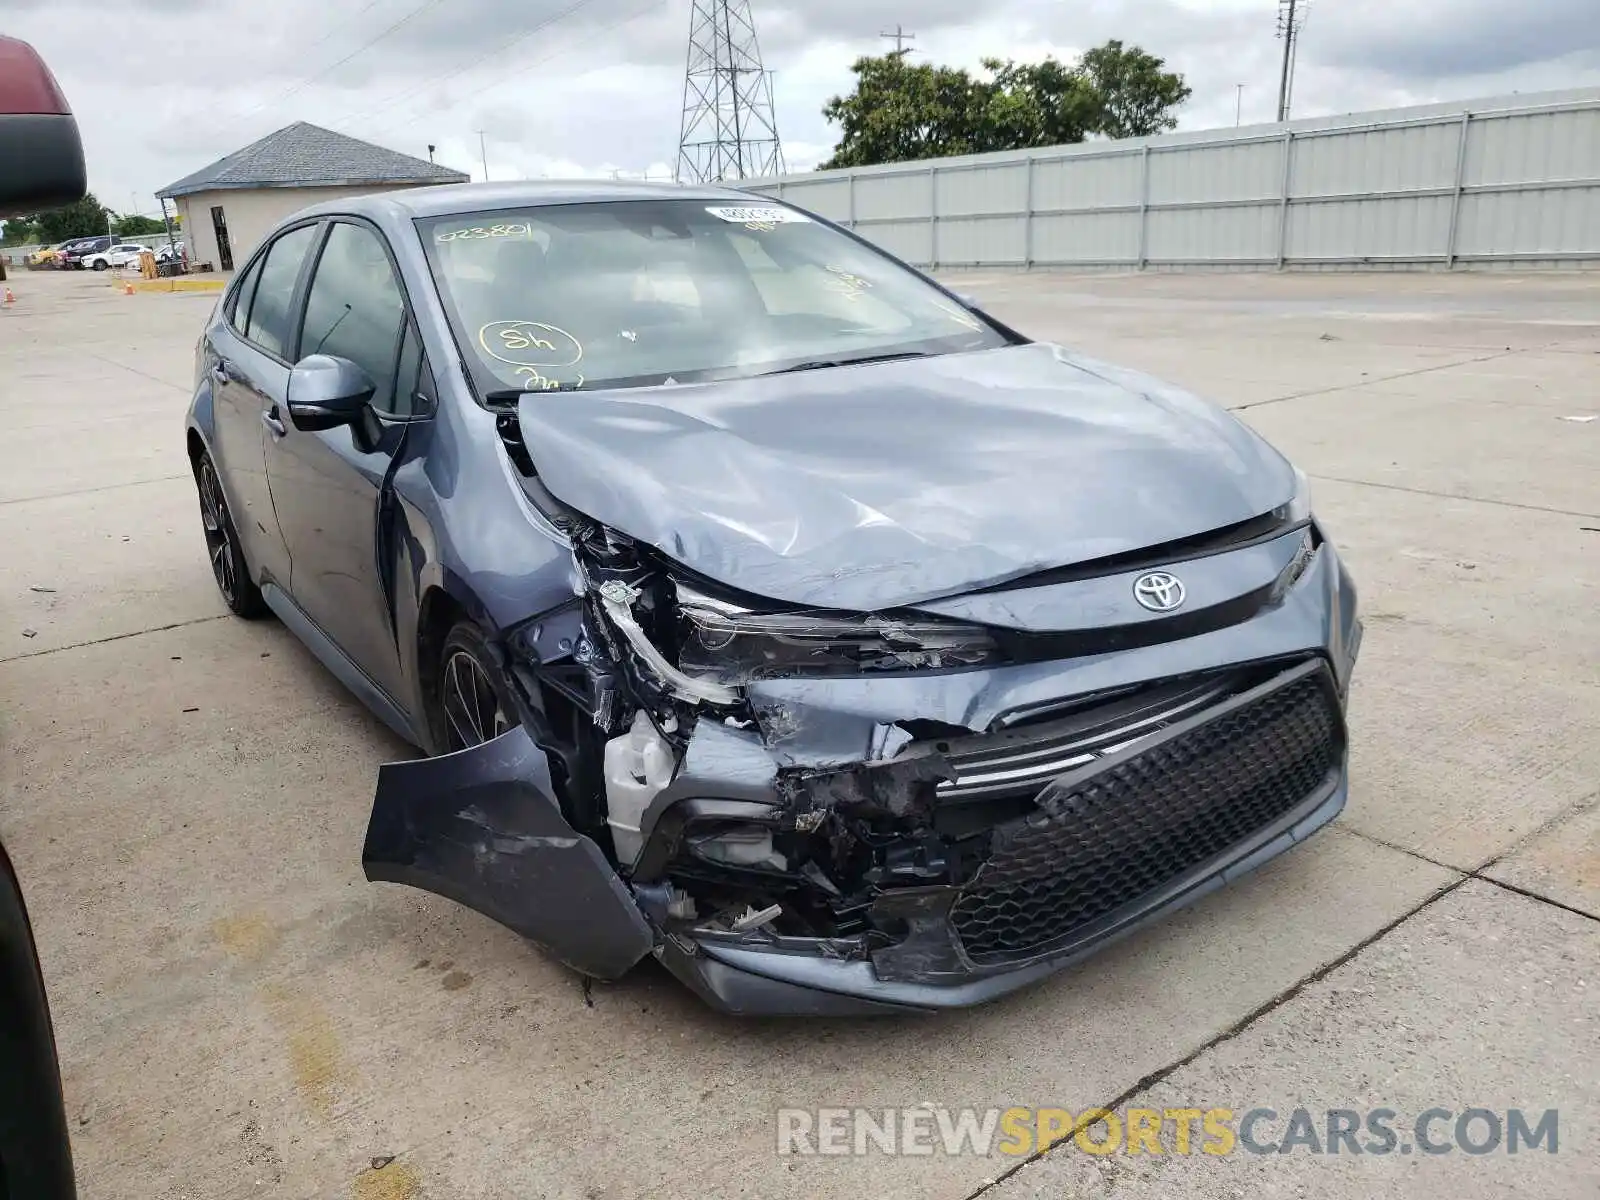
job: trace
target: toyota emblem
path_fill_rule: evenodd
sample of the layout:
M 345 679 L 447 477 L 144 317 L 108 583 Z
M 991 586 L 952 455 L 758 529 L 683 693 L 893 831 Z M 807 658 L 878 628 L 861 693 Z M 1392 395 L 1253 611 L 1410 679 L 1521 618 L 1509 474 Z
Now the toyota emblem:
M 1163 613 L 1174 611 L 1183 604 L 1186 596 L 1184 584 L 1174 575 L 1164 572 L 1149 572 L 1139 577 L 1133 584 L 1133 593 L 1138 603 L 1147 610 Z

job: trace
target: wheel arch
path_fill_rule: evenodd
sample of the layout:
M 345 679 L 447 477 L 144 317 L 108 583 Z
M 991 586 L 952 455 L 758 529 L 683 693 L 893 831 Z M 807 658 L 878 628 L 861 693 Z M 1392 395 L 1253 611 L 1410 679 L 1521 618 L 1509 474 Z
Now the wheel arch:
M 427 749 L 437 753 L 442 742 L 442 730 L 437 727 L 437 716 L 432 700 L 437 695 L 438 673 L 444 643 L 451 629 L 464 620 L 477 625 L 492 646 L 498 642 L 501 631 L 489 616 L 486 608 L 473 592 L 452 575 L 424 584 L 418 601 L 415 633 L 412 640 L 415 657 L 414 664 L 418 701 L 430 739 L 435 744 Z
M 426 704 L 436 695 L 441 652 L 450 630 L 460 621 L 467 618 L 467 609 L 443 587 L 434 586 L 425 592 L 419 605 L 416 637 L 417 675 L 421 693 Z M 426 711 L 430 735 L 437 738 L 440 732 L 433 727 L 434 716 L 430 702 Z
M 197 468 L 202 455 L 209 453 L 209 447 L 206 440 L 195 425 L 191 424 L 186 431 L 186 449 L 191 468 Z

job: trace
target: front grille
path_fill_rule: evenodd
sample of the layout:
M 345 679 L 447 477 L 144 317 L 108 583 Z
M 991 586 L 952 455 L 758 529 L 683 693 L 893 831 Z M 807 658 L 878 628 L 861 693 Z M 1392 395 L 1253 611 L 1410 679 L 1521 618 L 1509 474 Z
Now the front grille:
M 1087 706 L 1076 713 L 1045 721 L 1034 721 L 937 745 L 955 776 L 937 786 L 940 800 L 957 801 L 1013 795 L 1032 797 L 1053 779 L 1121 749 L 1223 699 L 1232 690 L 1243 690 L 1232 675 L 1223 675 L 1135 690 L 1132 694 Z
M 1298 670 L 1289 681 L 1046 797 L 1040 811 L 997 828 L 992 853 L 957 899 L 950 916 L 970 959 L 977 964 L 996 964 L 1034 956 L 1085 925 L 1134 902 L 1231 848 L 1310 797 L 1342 761 L 1343 724 L 1324 670 Z

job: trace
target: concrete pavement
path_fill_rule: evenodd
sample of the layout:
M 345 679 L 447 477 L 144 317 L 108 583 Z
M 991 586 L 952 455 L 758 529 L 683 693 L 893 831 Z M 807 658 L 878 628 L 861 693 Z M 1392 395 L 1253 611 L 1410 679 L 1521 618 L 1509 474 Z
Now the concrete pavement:
M 1562 421 L 1600 410 L 1600 276 L 961 276 L 957 284 L 1025 331 L 1152 371 L 1236 407 L 1312 474 L 1317 506 L 1361 583 L 1369 625 L 1352 704 L 1354 794 L 1341 822 L 1253 877 L 1040 987 L 978 1011 L 900 1023 L 737 1022 L 714 1016 L 655 968 L 591 991 L 498 925 L 429 895 L 363 882 L 358 861 L 376 765 L 406 752 L 277 625 L 226 618 L 206 565 L 181 434 L 195 335 L 215 296 L 121 295 L 91 275 L 20 276 L 0 320 L 0 546 L 0 831 L 22 877 L 51 991 L 84 1198 L 730 1196 L 1004 1197 L 1118 1194 L 1400 1196 L 1594 1195 L 1597 1141 L 1600 737 L 1600 424 Z M 779 1158 L 774 1149 L 778 1107 L 1130 1105 L 1170 1106 L 1562 1108 L 1559 1155 L 1338 1160 L 1304 1156 L 1098 1160 L 1060 1146 L 1036 1162 L 972 1157 Z

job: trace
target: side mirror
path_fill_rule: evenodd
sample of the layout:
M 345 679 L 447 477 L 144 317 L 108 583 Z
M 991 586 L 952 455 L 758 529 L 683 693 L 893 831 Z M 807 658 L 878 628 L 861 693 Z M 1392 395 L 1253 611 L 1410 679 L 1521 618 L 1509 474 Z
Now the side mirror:
M 84 197 L 86 190 L 86 172 L 78 126 L 51 72 L 30 44 L 0 35 L 0 164 L 0 218 L 63 207 Z
M 375 383 L 361 367 L 346 359 L 331 355 L 313 354 L 304 358 L 291 369 L 287 391 L 287 409 L 294 426 L 303 431 L 325 430 L 357 422 L 367 409 L 375 389 Z

